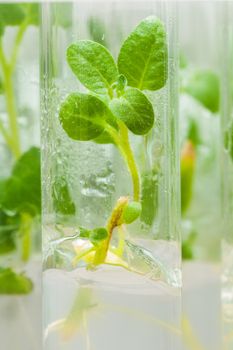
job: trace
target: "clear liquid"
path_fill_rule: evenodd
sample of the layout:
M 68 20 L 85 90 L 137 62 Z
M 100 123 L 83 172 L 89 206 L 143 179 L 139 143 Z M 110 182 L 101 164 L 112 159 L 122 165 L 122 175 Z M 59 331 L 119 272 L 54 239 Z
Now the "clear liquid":
M 155 277 L 148 274 L 141 274 L 129 271 L 121 267 L 103 265 L 95 271 L 89 271 L 84 267 L 80 267 L 70 272 L 60 269 L 49 268 L 43 274 L 44 292 L 44 350 L 124 350 L 129 349 L 140 350 L 144 349 L 171 350 L 181 350 L 180 315 L 180 289 L 169 285 L 163 281 L 150 277 Z M 164 254 L 165 243 L 169 249 L 170 243 L 160 242 L 160 250 Z

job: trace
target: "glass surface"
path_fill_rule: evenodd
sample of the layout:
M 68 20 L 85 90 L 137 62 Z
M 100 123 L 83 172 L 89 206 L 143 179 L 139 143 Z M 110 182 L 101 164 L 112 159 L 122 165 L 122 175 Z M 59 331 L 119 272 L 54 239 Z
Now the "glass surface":
M 180 37 L 180 78 L 179 113 L 181 168 L 182 249 L 183 261 L 183 318 L 184 348 L 189 349 L 193 348 L 200 349 L 219 350 L 221 346 L 221 326 L 220 279 L 221 216 L 220 175 L 220 78 L 221 74 L 220 57 L 222 53 L 220 49 L 220 29 L 224 20 L 220 15 L 222 7 L 222 2 L 196 2 L 183 2 L 179 3 L 180 21 L 179 31 Z
M 144 1 L 80 1 L 66 4 L 44 4 L 42 14 L 42 130 L 43 222 L 44 350 L 97 349 L 145 349 L 171 350 L 180 349 L 180 290 L 181 284 L 179 230 L 179 204 L 177 122 L 177 48 L 175 9 L 171 3 Z M 138 24 L 143 40 L 149 23 L 158 28 L 148 42 L 138 56 L 134 50 L 138 50 L 138 36 L 130 47 L 120 71 L 127 75 L 127 79 L 121 77 L 109 87 L 108 94 L 103 96 L 86 78 L 93 67 L 97 67 L 98 82 L 102 81 L 98 69 L 105 58 L 103 45 L 116 60 L 123 42 Z M 144 74 L 136 84 L 152 107 L 156 122 L 147 131 L 143 131 L 148 111 L 143 110 L 140 127 L 136 130 L 129 121 L 131 110 L 125 114 L 125 97 L 135 87 L 134 78 L 143 65 L 146 72 L 151 70 L 150 56 L 154 59 L 154 44 L 168 47 L 168 58 L 162 46 L 155 71 L 159 72 L 164 86 L 149 89 L 159 78 L 153 73 L 146 83 Z M 92 133 L 86 123 L 102 105 L 112 109 L 116 125 L 115 130 L 110 120 L 104 130 L 113 137 L 114 142 L 96 140 L 83 140 Z M 86 59 L 82 60 L 72 69 L 77 70 L 78 79 L 67 63 L 66 50 L 73 42 L 81 48 L 82 40 L 90 40 L 83 57 L 87 54 L 90 45 L 99 50 L 91 59 L 93 64 L 86 69 Z M 78 119 L 74 120 L 74 110 L 67 114 L 67 98 L 71 92 L 88 94 L 85 84 L 89 87 L 88 107 L 82 109 L 76 99 L 72 108 L 78 107 Z M 138 99 L 133 107 L 138 113 L 139 103 Z M 104 76 L 110 64 L 108 60 L 103 72 Z M 95 99 L 95 107 L 90 107 L 90 99 Z M 117 104 L 121 97 L 123 118 L 120 112 L 121 105 Z M 125 68 L 130 61 L 132 68 Z M 101 118 L 106 117 L 102 109 Z M 85 121 L 79 119 L 80 112 Z M 165 31 L 166 39 L 160 34 Z M 95 125 L 94 132 L 100 130 Z
M 222 305 L 223 327 L 223 350 L 231 350 L 233 346 L 233 269 L 233 221 L 232 217 L 233 209 L 233 136 L 233 126 L 232 80 L 233 78 L 232 62 L 233 56 L 233 31 L 232 22 L 233 8 L 231 3 L 225 3 L 223 10 L 224 23 L 222 27 L 222 49 L 226 53 L 222 59 L 222 94 L 223 98 L 222 105 L 222 116 L 221 120 L 222 138 L 222 151 L 221 155 L 222 165 L 221 169 L 222 169 L 221 177 L 222 181 L 222 222 L 223 226 L 222 247 Z

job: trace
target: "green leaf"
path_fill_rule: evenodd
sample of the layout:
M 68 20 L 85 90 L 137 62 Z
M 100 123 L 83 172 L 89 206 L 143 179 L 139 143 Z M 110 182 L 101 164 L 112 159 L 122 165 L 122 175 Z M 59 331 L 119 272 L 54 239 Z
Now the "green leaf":
M 133 88 L 127 88 L 123 95 L 121 97 L 112 99 L 109 106 L 115 117 L 119 119 L 124 122 L 130 131 L 137 135 L 144 135 L 148 133 L 153 126 L 154 122 L 154 114 L 153 107 L 151 103 L 144 93 L 137 89 Z
M 153 171 L 149 171 L 142 174 L 141 197 L 141 201 L 142 209 L 140 218 L 142 222 L 143 222 L 147 225 L 152 225 L 155 217 L 156 216 L 157 206 L 158 185 L 157 180 L 156 172 L 152 170 Z
M 108 44 L 106 38 L 106 29 L 101 19 L 96 17 L 90 17 L 88 20 L 87 24 L 91 39 L 96 42 L 101 44 L 106 47 L 108 46 Z
M 52 193 L 54 208 L 57 214 L 68 215 L 74 215 L 76 212 L 75 204 L 72 200 L 67 182 L 65 178 L 57 176 L 55 179 L 52 189 Z
M 122 223 L 129 224 L 130 224 L 133 222 L 140 216 L 141 212 L 141 203 L 135 201 L 131 201 L 133 202 L 130 202 L 124 207 L 121 218 Z
M 117 80 L 118 76 L 118 71 L 115 63 L 113 58 L 110 53 L 105 47 L 98 43 L 92 41 L 86 40 L 81 40 L 76 43 L 71 45 L 67 50 L 67 60 L 73 72 L 84 86 L 88 89 L 98 94 L 106 94 L 112 91 L 111 85 Z
M 75 140 L 85 141 L 94 139 L 101 135 L 103 132 L 107 123 L 114 123 L 114 118 L 111 112 L 101 99 L 89 94 L 79 93 L 71 93 L 62 104 L 60 109 L 59 116 L 60 121 L 63 128 L 69 137 Z
M 90 230 L 82 227 L 79 227 L 79 237 L 83 238 L 87 238 L 91 241 L 93 245 L 98 245 L 101 241 L 105 240 L 108 236 L 108 232 L 107 232 L 106 228 L 102 227 L 96 228 L 94 230 Z
M 16 232 L 14 227 L 5 225 L 4 224 L 3 226 L 1 221 L 0 230 L 0 255 L 7 254 L 10 252 L 14 251 L 16 248 L 16 242 L 15 240 Z M 0 215 L 0 220 L 1 218 L 1 213 Z
M 0 19 L 0 38 L 4 33 L 4 25 L 1 20 L 1 17 Z
M 185 260 L 190 260 L 194 258 L 193 247 L 197 237 L 197 233 L 193 231 L 194 232 L 191 232 L 188 238 L 182 242 L 182 259 Z
M 194 119 L 190 119 L 189 122 L 187 135 L 186 139 L 192 142 L 194 146 L 200 145 L 201 143 L 201 139 L 199 127 L 198 123 Z
M 15 26 L 19 25 L 24 21 L 25 17 L 25 12 L 21 5 L 19 4 L 14 3 L 10 4 L 6 4 L 2 3 L 1 5 L 0 3 L 0 23 L 2 27 L 7 26 Z
M 140 22 L 138 26 L 134 30 L 125 41 L 122 46 L 118 59 L 118 71 L 126 77 L 130 86 L 138 88 L 141 90 L 151 90 L 153 91 L 161 88 L 165 85 L 167 78 L 167 50 L 165 29 L 163 24 L 157 17 L 151 16 Z
M 186 241 L 182 243 L 182 259 L 185 260 L 192 260 L 194 258 L 193 253 L 192 247 L 186 242 Z
M 0 255 L 8 254 L 16 249 L 16 243 L 14 237 L 7 232 L 7 230 L 2 230 L 1 226 L 0 228 Z
M 4 198 L 4 194 L 6 186 L 7 178 L 1 178 L 0 181 L 0 208 L 2 207 L 2 203 Z
M 92 140 L 98 144 L 112 144 L 116 143 L 114 141 L 107 131 L 104 131 L 101 135 L 94 139 Z
M 202 70 L 192 73 L 183 87 L 184 91 L 189 94 L 196 99 L 209 110 L 214 113 L 219 110 L 220 98 L 220 84 L 218 76 L 214 72 L 207 70 Z
M 91 233 L 91 230 L 81 227 L 79 227 L 79 236 L 83 238 L 89 238 Z
M 33 147 L 23 154 L 16 163 L 13 169 L 11 177 L 6 181 L 4 187 L 4 191 L 2 195 L 2 208 L 9 211 L 18 212 L 23 211 L 28 213 L 33 216 L 41 212 L 41 191 L 40 182 L 41 184 L 40 175 L 40 151 L 37 147 Z
M 108 236 L 108 232 L 107 232 L 106 228 L 102 227 L 98 228 L 97 228 L 92 231 L 91 231 L 90 235 L 90 239 L 91 241 L 94 245 L 98 245 L 101 241 L 105 240 Z
M 19 217 L 17 216 L 8 216 L 1 208 L 0 211 L 0 255 L 7 254 L 12 251 L 16 249 L 16 240 L 19 228 Z M 0 187 L 0 191 L 1 193 L 1 189 Z
M 27 294 L 31 292 L 33 288 L 33 284 L 32 281 L 23 274 L 18 274 L 14 272 L 11 268 L 0 268 L 0 294 L 13 294 L 11 295 L 18 294 Z

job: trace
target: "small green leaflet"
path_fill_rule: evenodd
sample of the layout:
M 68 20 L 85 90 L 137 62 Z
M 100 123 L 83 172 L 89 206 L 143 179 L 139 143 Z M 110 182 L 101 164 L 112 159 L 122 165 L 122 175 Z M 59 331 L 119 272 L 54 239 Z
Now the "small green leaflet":
M 63 177 L 56 176 L 52 189 L 52 193 L 54 208 L 57 214 L 68 215 L 74 215 L 76 211 L 75 205 L 71 198 L 68 185 L 66 179 Z
M 105 125 L 109 122 L 113 122 L 113 118 L 112 114 L 106 105 L 98 98 L 94 96 L 89 94 L 79 93 L 71 93 L 63 103 L 60 109 L 59 116 L 60 121 L 63 128 L 71 139 L 83 141 L 91 140 L 96 138 L 101 135 L 105 128 Z
M 37 147 L 33 147 L 24 153 L 14 166 L 11 177 L 5 181 L 2 191 L 2 194 L 0 200 L 0 206 L 2 206 L 3 210 L 9 211 L 18 212 L 22 211 L 27 212 L 33 216 L 40 213 L 41 209 L 41 199 L 40 176 L 40 151 Z
M 77 77 L 82 84 L 88 89 L 98 94 L 108 94 L 109 90 L 111 90 L 111 85 L 117 80 L 118 76 L 118 71 L 115 63 L 113 58 L 109 52 L 105 47 L 98 43 L 88 40 L 81 40 L 76 43 L 71 45 L 67 50 L 67 60 L 73 72 Z
M 79 236 L 83 238 L 89 238 L 91 232 L 92 231 L 83 227 L 79 227 Z
M 33 284 L 32 281 L 23 274 L 18 274 L 14 272 L 11 268 L 0 268 L 0 294 L 10 294 L 14 295 L 21 294 L 27 294 L 31 292 L 33 288 Z
M 96 228 L 93 230 L 86 229 L 82 227 L 79 228 L 80 233 L 79 236 L 83 238 L 88 238 L 93 244 L 94 245 L 98 245 L 101 241 L 105 240 L 108 236 L 108 233 L 106 229 L 107 228 L 101 227 Z
M 151 90 L 153 91 L 161 88 L 165 85 L 167 78 L 167 52 L 165 28 L 162 22 L 157 17 L 151 16 L 141 21 L 135 29 L 124 42 L 120 51 L 118 59 L 118 66 L 119 72 L 127 78 L 129 86 L 135 87 L 141 90 Z
M 183 89 L 185 92 L 189 94 L 196 99 L 209 110 L 214 113 L 219 110 L 220 98 L 220 84 L 218 76 L 213 72 L 209 70 L 199 70 L 201 71 L 196 71 L 191 74 L 185 83 Z
M 121 216 L 122 223 L 129 224 L 133 223 L 140 215 L 141 213 L 141 203 L 135 201 L 131 201 L 133 202 L 130 202 L 123 208 L 122 217 Z
M 137 89 L 128 87 L 124 93 L 121 97 L 111 100 L 110 104 L 110 108 L 116 118 L 117 118 L 124 122 L 130 131 L 137 135 L 143 135 L 147 134 L 152 127 L 154 123 L 154 114 L 153 107 L 151 103 L 144 93 Z
M 98 245 L 101 241 L 105 240 L 108 236 L 108 232 L 107 232 L 106 228 L 102 227 L 98 228 L 97 228 L 92 231 L 91 232 L 89 237 L 91 241 L 94 245 Z

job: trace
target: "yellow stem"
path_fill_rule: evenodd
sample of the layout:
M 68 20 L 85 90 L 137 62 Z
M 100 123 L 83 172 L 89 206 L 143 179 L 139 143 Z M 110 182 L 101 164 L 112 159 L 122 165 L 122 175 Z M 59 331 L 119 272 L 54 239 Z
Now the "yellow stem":
M 140 197 L 140 184 L 139 175 L 136 163 L 134 157 L 133 152 L 130 145 L 128 131 L 127 127 L 122 123 L 119 123 L 120 127 L 120 131 L 122 143 L 127 163 L 132 176 L 134 192 L 134 199 L 135 201 L 139 201 Z
M 112 212 L 110 217 L 107 223 L 107 227 L 108 235 L 107 239 L 103 242 L 101 246 L 96 252 L 94 260 L 94 265 L 98 265 L 104 263 L 107 255 L 108 250 L 112 236 L 113 231 L 115 227 L 119 226 L 119 221 L 121 217 L 122 213 L 123 210 L 126 204 L 128 203 L 129 199 L 128 197 L 120 197 L 117 202 L 115 207 Z
M 17 112 L 16 108 L 14 88 L 13 81 L 13 75 L 15 68 L 17 60 L 20 44 L 22 42 L 23 36 L 28 25 L 28 17 L 19 27 L 15 40 L 13 49 L 9 63 L 8 63 L 4 53 L 2 41 L 0 38 L 0 62 L 2 66 L 4 89 L 5 98 L 6 102 L 6 108 L 8 116 L 10 132 L 8 136 L 1 126 L 1 131 L 4 137 L 7 144 L 11 150 L 16 159 L 21 155 L 20 142 L 20 138 L 18 125 L 17 120 Z
M 21 216 L 21 225 L 20 229 L 22 236 L 22 260 L 26 262 L 27 261 L 29 260 L 31 248 L 31 235 L 32 223 L 33 219 L 32 218 L 29 214 L 25 213 L 22 213 Z

